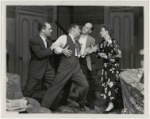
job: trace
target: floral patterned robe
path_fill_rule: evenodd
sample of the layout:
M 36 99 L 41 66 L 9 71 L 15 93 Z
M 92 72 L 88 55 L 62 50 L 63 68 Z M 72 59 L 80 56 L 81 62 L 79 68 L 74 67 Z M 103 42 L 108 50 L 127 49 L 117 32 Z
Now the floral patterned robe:
M 98 54 L 99 53 L 105 53 L 107 55 L 107 59 L 103 59 L 104 66 L 101 73 L 100 80 L 102 83 L 103 91 L 103 95 L 102 93 L 103 98 L 111 101 L 114 101 L 116 97 L 116 93 L 117 94 L 119 89 L 117 85 L 120 83 L 119 80 L 119 71 L 120 73 L 119 66 L 119 61 L 121 57 L 121 52 L 118 45 L 116 40 L 112 39 L 112 43 L 108 43 L 107 41 L 103 40 L 103 41 L 99 43 L 99 48 L 97 52 L 97 56 L 100 57 Z M 110 61 L 110 59 L 115 59 L 115 61 L 113 62 Z

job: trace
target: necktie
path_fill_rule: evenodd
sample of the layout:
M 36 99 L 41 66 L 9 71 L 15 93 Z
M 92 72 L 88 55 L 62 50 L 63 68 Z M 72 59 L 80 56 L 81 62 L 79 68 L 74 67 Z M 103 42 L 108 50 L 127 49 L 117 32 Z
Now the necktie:
M 79 55 L 81 48 L 80 44 L 78 40 L 75 40 L 75 47 L 77 51 L 77 55 L 78 53 Z
M 47 40 L 46 38 L 47 48 L 49 48 L 50 47 L 49 42 L 48 38 Z

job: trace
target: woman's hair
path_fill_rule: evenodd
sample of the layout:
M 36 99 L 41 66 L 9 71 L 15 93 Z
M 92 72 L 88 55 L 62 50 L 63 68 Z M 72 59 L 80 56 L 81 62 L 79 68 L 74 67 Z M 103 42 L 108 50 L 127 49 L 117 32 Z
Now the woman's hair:
M 113 35 L 113 29 L 109 26 L 111 25 L 109 25 L 104 24 L 100 26 L 100 29 L 104 28 L 107 32 L 108 30 L 108 34 L 110 35 L 111 38 Z

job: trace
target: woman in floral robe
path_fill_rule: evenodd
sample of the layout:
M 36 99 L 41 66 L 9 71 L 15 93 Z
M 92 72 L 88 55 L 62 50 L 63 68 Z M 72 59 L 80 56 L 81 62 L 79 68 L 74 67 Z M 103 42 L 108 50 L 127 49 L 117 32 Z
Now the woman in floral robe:
M 101 74 L 100 81 L 102 82 L 103 92 L 102 94 L 103 98 L 107 100 L 108 102 L 108 106 L 104 112 L 104 113 L 108 113 L 114 110 L 114 102 L 116 98 L 117 92 L 118 94 L 118 89 L 117 85 L 120 83 L 119 80 L 119 61 L 121 57 L 121 52 L 119 48 L 118 44 L 116 40 L 112 38 L 112 32 L 113 32 L 109 25 L 103 25 L 101 28 L 100 33 L 101 37 L 105 38 L 96 46 L 91 48 L 94 53 L 96 51 L 97 56 L 103 58 L 104 67 L 103 68 Z

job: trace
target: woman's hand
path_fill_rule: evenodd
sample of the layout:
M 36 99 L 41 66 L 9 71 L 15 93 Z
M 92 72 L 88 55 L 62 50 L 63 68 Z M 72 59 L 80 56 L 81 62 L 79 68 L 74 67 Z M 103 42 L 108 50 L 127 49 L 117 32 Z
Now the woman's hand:
M 103 55 L 102 58 L 107 59 L 107 55 Z
M 108 58 L 106 54 L 104 53 L 98 53 L 99 56 L 105 59 L 107 59 Z
M 115 59 L 110 59 L 110 61 L 114 63 L 115 61 Z

